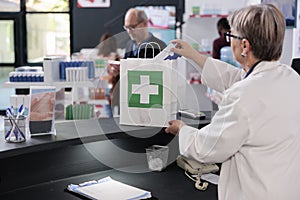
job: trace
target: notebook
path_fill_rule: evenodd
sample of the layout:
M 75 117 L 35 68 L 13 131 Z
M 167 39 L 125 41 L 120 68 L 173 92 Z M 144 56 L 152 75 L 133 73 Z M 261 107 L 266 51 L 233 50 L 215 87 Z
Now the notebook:
M 69 191 L 77 193 L 91 199 L 98 199 L 121 200 L 131 200 L 146 199 L 151 198 L 151 192 L 131 186 L 120 182 L 115 180 L 108 176 L 99 180 L 95 180 L 82 183 L 77 185 L 75 184 L 70 184 L 67 188 Z

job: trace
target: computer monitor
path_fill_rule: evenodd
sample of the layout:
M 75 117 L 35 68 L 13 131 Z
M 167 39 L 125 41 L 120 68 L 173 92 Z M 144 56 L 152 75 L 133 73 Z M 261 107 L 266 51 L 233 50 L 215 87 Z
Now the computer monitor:
M 148 17 L 148 28 L 151 33 L 155 36 L 163 41 L 167 44 L 169 44 L 171 40 L 175 39 L 176 37 L 176 6 L 172 6 L 168 5 L 169 6 L 137 6 L 136 8 L 140 10 L 144 10 L 146 14 Z
M 300 75 L 300 58 L 294 58 L 292 61 L 291 67 Z

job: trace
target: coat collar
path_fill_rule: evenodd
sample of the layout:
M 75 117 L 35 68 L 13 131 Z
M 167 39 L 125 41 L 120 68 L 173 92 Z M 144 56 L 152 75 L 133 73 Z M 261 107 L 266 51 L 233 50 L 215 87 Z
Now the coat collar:
M 248 77 L 250 77 L 259 73 L 265 71 L 271 70 L 280 65 L 280 62 L 278 61 L 261 61 L 253 70 L 251 74 L 250 73 Z

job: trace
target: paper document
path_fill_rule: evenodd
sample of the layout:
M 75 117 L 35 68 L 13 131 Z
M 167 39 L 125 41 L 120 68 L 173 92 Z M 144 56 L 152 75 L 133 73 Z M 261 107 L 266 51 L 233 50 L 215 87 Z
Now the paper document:
M 151 192 L 140 189 L 120 182 L 113 179 L 109 177 L 104 178 L 97 181 L 91 181 L 83 183 L 78 185 L 72 184 L 68 185 L 67 189 L 70 191 L 80 194 L 91 199 L 98 199 L 121 200 L 134 200 L 151 198 Z
M 219 180 L 219 176 L 215 174 L 211 173 L 207 173 L 209 174 L 203 174 L 201 175 L 201 179 L 209 182 L 213 184 L 217 185 Z M 194 178 L 198 177 L 196 176 L 198 175 L 193 175 Z

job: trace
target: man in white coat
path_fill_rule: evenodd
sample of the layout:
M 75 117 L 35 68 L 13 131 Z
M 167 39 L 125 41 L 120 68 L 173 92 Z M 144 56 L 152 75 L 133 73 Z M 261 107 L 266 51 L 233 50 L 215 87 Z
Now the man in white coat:
M 219 109 L 209 125 L 199 130 L 188 126 L 179 120 L 170 121 L 166 133 L 179 134 L 179 143 L 180 153 L 187 157 L 206 163 L 222 162 L 218 191 L 219 200 L 282 200 L 286 199 L 293 200 L 300 199 L 300 91 L 300 77 L 294 70 L 278 61 L 281 55 L 285 29 L 285 20 L 282 14 L 274 5 L 261 5 L 249 6 L 236 11 L 230 17 L 231 32 L 226 34 L 228 40 L 230 40 L 235 59 L 242 65 L 243 71 L 221 61 L 206 57 L 198 53 L 187 43 L 181 40 L 175 40 L 176 47 L 171 50 L 195 61 L 202 70 L 202 82 L 219 92 L 223 93 L 222 101 L 219 105 Z

